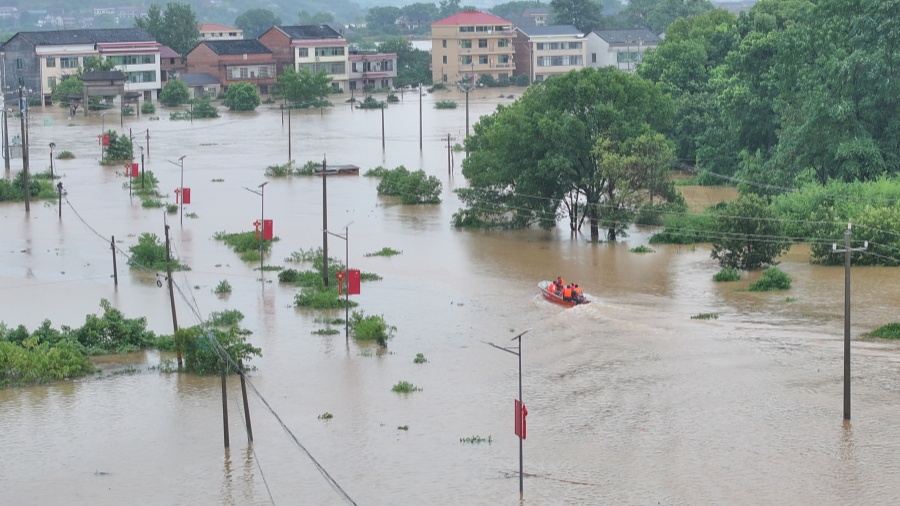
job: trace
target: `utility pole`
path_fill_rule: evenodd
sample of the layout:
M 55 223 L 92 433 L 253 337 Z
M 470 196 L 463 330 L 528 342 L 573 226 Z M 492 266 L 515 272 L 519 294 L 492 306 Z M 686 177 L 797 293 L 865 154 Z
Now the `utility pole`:
M 59 207 L 59 217 L 61 221 L 62 213 L 61 215 L 62 208 L 62 204 L 63 186 L 62 181 L 58 182 L 56 186 L 59 194 L 59 199 L 58 203 Z
M 451 136 L 448 132 L 447 139 L 447 150 L 448 172 L 448 177 L 451 176 L 452 171 L 451 166 Z
M 288 163 L 290 164 L 292 160 L 292 148 L 291 143 L 292 138 L 291 133 L 291 111 L 292 110 L 288 109 Z
M 228 420 L 227 397 L 226 383 L 227 365 L 225 358 L 221 357 L 221 382 L 222 398 L 223 418 L 224 440 L 224 448 L 230 448 L 229 433 Z M 214 338 L 211 335 L 210 338 Z
M 252 427 L 251 422 L 246 388 L 244 367 L 241 358 L 238 361 L 238 371 L 239 371 L 241 387 L 246 424 L 248 439 L 249 442 L 253 443 Z
M 423 149 L 423 145 L 422 114 L 422 86 L 420 82 L 418 89 L 419 99 L 419 135 L 420 153 Z
M 328 267 L 328 249 L 327 204 L 327 159 L 323 157 L 322 170 L 322 179 L 323 183 L 322 187 L 323 195 L 323 273 L 322 271 L 324 287 L 328 288 L 329 284 Z
M 385 107 L 386 109 L 386 104 L 383 102 L 381 105 L 381 126 L 382 140 L 382 144 L 383 152 L 385 149 L 385 134 L 384 111 Z
M 117 286 L 118 282 L 117 267 L 117 263 L 115 247 L 115 243 L 114 236 L 111 236 L 111 240 L 110 244 L 112 253 L 113 264 L 114 276 L 114 285 Z
M 4 109 L 2 112 L 3 118 L 3 152 L 5 169 L 8 171 L 11 167 L 9 147 L 8 126 L 7 113 L 5 103 L 5 90 L 3 90 L 4 98 L 2 105 Z
M 845 273 L 844 328 L 844 387 L 843 420 L 851 420 L 851 352 L 850 329 L 851 318 L 850 305 L 850 290 L 851 252 L 860 251 L 866 251 L 869 242 L 865 240 L 864 247 L 860 248 L 851 248 L 851 229 L 852 225 L 848 222 L 848 226 L 844 233 L 845 245 L 844 249 L 837 249 L 837 245 L 833 243 L 833 253 L 845 253 Z
M 24 88 L 20 86 L 19 91 L 20 115 L 22 136 L 23 162 L 23 172 L 24 192 L 25 212 L 30 214 L 30 192 L 29 169 L 29 148 L 27 122 L 27 114 L 28 108 L 24 96 Z
M 176 314 L 174 294 L 172 277 L 170 249 L 169 226 L 166 222 L 165 227 L 166 255 L 166 261 L 167 281 L 170 298 L 172 316 L 174 332 L 178 331 L 177 317 Z M 183 361 L 181 350 L 179 348 L 177 355 L 177 363 L 179 371 L 182 367 Z

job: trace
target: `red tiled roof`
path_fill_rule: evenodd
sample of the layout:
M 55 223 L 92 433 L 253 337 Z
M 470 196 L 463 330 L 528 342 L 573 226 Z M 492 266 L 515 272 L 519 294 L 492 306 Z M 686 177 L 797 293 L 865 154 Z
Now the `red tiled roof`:
M 508 21 L 493 15 L 478 11 L 465 11 L 434 22 L 432 25 L 483 25 L 512 24 Z
M 160 51 L 160 58 L 180 58 L 180 55 L 175 51 L 167 46 L 161 46 Z

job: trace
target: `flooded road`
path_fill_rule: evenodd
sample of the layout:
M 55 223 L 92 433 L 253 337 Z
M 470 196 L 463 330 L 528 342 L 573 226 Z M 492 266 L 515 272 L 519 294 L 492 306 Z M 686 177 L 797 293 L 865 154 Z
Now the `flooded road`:
M 454 93 L 423 97 L 423 151 L 419 152 L 418 97 L 409 94 L 385 111 L 386 150 L 381 149 L 381 111 L 351 110 L 344 102 L 329 110 L 292 113 L 292 155 L 299 163 L 327 158 L 329 164 L 420 168 L 444 181 L 443 204 L 424 207 L 402 206 L 376 195 L 377 179 L 337 176 L 328 179 L 328 227 L 339 232 L 349 221 L 349 265 L 382 275 L 383 281 L 366 283 L 356 300 L 367 314 L 381 314 L 398 329 L 386 352 L 336 336 L 315 335 L 318 316 L 343 317 L 343 311 L 321 312 L 293 308 L 294 286 L 278 284 L 276 272 L 260 273 L 212 236 L 216 231 L 251 231 L 262 202 L 247 190 L 267 181 L 264 211 L 279 237 L 265 263 L 279 266 L 294 251 L 322 246 L 322 179 L 313 177 L 265 178 L 264 167 L 288 161 L 287 127 L 277 109 L 190 122 L 145 117 L 124 119 L 137 138 L 151 131 L 149 168 L 172 203 L 181 168 L 166 161 L 184 156 L 184 185 L 192 189 L 191 218 L 168 215 L 176 255 L 193 269 L 173 276 L 184 296 L 175 300 L 180 326 L 193 325 L 213 311 L 239 309 L 253 344 L 264 350 L 250 379 L 296 440 L 260 400 L 251 397 L 254 444 L 246 444 L 238 381 L 229 380 L 230 450 L 223 450 L 219 379 L 149 371 L 161 359 L 155 351 L 114 359 L 140 368 L 140 373 L 0 391 L 1 504 L 346 504 L 303 448 L 357 504 L 518 504 L 518 441 L 513 432 L 513 404 L 519 382 L 516 358 L 484 344 L 510 345 L 509 339 L 527 328 L 523 346 L 523 396 L 529 412 L 524 454 L 525 504 L 894 504 L 900 493 L 900 440 L 894 434 L 900 407 L 900 344 L 859 338 L 860 334 L 896 319 L 900 282 L 898 269 L 863 267 L 853 269 L 853 422 L 842 424 L 843 268 L 809 265 L 806 247 L 794 247 L 779 266 L 795 279 L 790 292 L 756 293 L 741 291 L 751 280 L 721 285 L 710 281 L 717 268 L 706 246 L 654 246 L 655 253 L 636 255 L 628 249 L 646 243 L 652 230 L 634 230 L 619 244 L 590 244 L 564 230 L 496 232 L 454 230 L 448 223 L 460 205 L 451 190 L 466 184 L 458 169 L 463 153 L 452 153 L 455 174 L 448 177 L 446 135 L 459 142 L 465 134 L 465 109 L 434 110 L 434 100 L 465 98 Z M 163 236 L 163 211 L 143 209 L 138 198 L 130 198 L 120 169 L 98 166 L 100 117 L 67 119 L 62 109 L 33 110 L 32 171 L 49 167 L 49 141 L 76 154 L 75 160 L 53 162 L 68 193 L 60 221 L 55 203 L 34 202 L 27 217 L 21 204 L 1 205 L 0 319 L 8 325 L 80 325 L 105 297 L 130 317 L 145 316 L 155 333 L 172 333 L 168 294 L 153 274 L 126 269 L 119 253 L 119 286 L 113 286 L 110 236 L 125 251 L 143 231 Z M 594 303 L 567 310 L 539 299 L 535 283 L 558 274 L 582 285 Z M 470 121 L 510 101 L 495 90 L 478 90 L 470 96 Z M 390 391 L 403 379 L 424 389 L 405 396 Z M 234 287 L 231 295 L 220 299 L 212 291 L 223 278 Z M 392 258 L 363 256 L 385 246 L 404 252 Z M 345 243 L 332 237 L 329 255 L 343 258 Z M 491 437 L 491 443 L 461 443 L 471 436 Z M 718 313 L 715 320 L 690 319 L 699 313 Z M 427 364 L 413 364 L 416 353 L 424 353 Z M 106 127 L 119 118 L 109 112 Z

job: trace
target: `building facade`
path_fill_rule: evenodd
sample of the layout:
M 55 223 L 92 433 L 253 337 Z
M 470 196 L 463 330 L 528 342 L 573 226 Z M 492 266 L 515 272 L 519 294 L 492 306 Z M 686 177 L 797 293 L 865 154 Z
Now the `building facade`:
M 291 67 L 298 71 L 305 69 L 313 73 L 324 71 L 332 80 L 332 87 L 336 90 L 346 91 L 349 86 L 349 45 L 346 39 L 329 25 L 274 26 L 257 39 L 271 50 L 275 58 L 278 74 L 282 74 L 284 68 Z
M 455 82 L 477 75 L 489 75 L 496 79 L 511 77 L 515 71 L 512 24 L 508 21 L 483 12 L 469 11 L 459 13 L 432 23 L 432 68 L 433 82 Z
M 160 91 L 160 45 L 142 29 L 136 28 L 121 29 L 96 29 L 35 32 L 18 32 L 1 47 L 4 53 L 3 72 L 6 85 L 12 88 L 20 86 L 41 97 L 43 105 L 50 105 L 52 90 L 63 78 L 75 74 L 84 64 L 85 59 L 93 56 L 111 60 L 116 64 L 115 69 L 124 72 L 127 78 L 125 92 L 140 92 L 145 100 L 151 98 L 153 91 Z
M 204 73 L 215 76 L 225 90 L 232 82 L 249 82 L 255 84 L 261 94 L 268 94 L 271 88 L 276 82 L 276 65 L 274 56 L 269 48 L 257 40 L 210 40 L 201 42 L 187 54 L 187 73 L 195 74 Z
M 361 90 L 367 85 L 375 89 L 390 89 L 394 87 L 394 80 L 397 76 L 397 54 L 391 53 L 359 52 L 349 54 L 349 81 L 348 86 L 349 90 Z
M 241 29 L 224 25 L 209 23 L 199 24 L 199 31 L 201 40 L 236 40 L 243 39 L 243 32 Z
M 626 72 L 633 72 L 642 59 L 645 52 L 658 46 L 660 39 L 647 28 L 633 29 L 595 30 L 586 35 L 587 45 L 587 65 L 595 68 L 612 66 Z
M 515 54 L 515 75 L 527 75 L 530 82 L 540 82 L 553 75 L 562 74 L 585 66 L 585 58 L 587 46 L 584 34 L 572 25 L 553 25 L 549 26 L 539 26 L 517 27 L 514 40 Z

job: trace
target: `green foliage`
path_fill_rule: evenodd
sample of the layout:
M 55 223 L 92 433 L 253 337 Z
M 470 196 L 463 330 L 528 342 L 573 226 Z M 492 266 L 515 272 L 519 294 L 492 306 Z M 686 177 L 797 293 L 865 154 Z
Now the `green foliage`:
M 103 311 L 103 316 L 87 315 L 84 325 L 77 329 L 72 329 L 69 336 L 78 342 L 89 354 L 127 353 L 155 346 L 156 337 L 153 332 L 146 330 L 147 320 L 143 317 L 132 319 L 125 318 L 122 312 L 112 307 L 108 301 L 103 299 L 100 304 Z
M 645 26 L 655 33 L 663 33 L 671 23 L 677 19 L 700 15 L 715 8 L 709 0 L 692 1 L 688 2 L 682 1 L 671 2 L 650 0 L 630 0 L 621 13 L 629 26 Z M 566 4 L 560 0 L 556 0 L 550 5 Z
M 442 90 L 447 91 L 448 89 L 446 84 L 439 82 L 440 83 L 435 83 L 430 87 L 427 90 L 427 92 L 432 93 L 436 91 Z
M 401 254 L 403 252 L 387 247 L 385 247 L 380 250 L 375 252 L 367 253 L 363 256 L 367 257 L 382 256 L 387 256 L 387 257 Z
M 66 150 L 62 150 L 57 154 L 56 158 L 60 160 L 68 160 L 76 158 L 73 152 Z
M 179 329 L 175 336 L 176 346 L 180 348 L 184 356 L 184 363 L 185 371 L 202 375 L 211 375 L 220 374 L 224 363 L 227 371 L 231 373 L 237 372 L 235 365 L 239 359 L 246 363 L 252 356 L 261 356 L 261 350 L 246 341 L 246 336 L 250 331 L 239 329 L 236 325 L 226 328 L 215 328 L 207 330 L 195 326 L 185 329 Z M 230 357 L 230 361 L 223 361 L 222 350 Z
M 712 229 L 714 218 L 711 212 L 700 214 L 672 214 L 663 216 L 664 230 L 651 236 L 649 244 L 692 244 L 712 241 Z
M 14 179 L 0 179 L 0 202 L 9 201 L 24 201 L 24 172 L 20 171 L 16 175 Z M 31 199 L 46 198 L 52 198 L 57 195 L 52 183 L 35 177 L 30 177 L 28 186 Z
M 134 25 L 148 32 L 156 41 L 171 48 L 185 58 L 190 50 L 200 41 L 199 24 L 196 14 L 188 3 L 168 2 L 163 12 L 158 4 L 149 4 L 146 15 L 134 19 Z
M 442 183 L 435 176 L 427 176 L 423 170 L 410 172 L 402 165 L 390 170 L 380 171 L 382 180 L 378 183 L 377 190 L 379 195 L 394 196 L 400 197 L 400 202 L 405 205 L 418 204 L 437 204 L 441 202 L 440 196 L 442 189 Z M 370 170 L 366 175 L 374 172 Z
M 656 251 L 644 245 L 641 245 L 630 249 L 629 251 L 633 253 L 651 253 Z
M 322 420 L 329 420 L 333 418 L 333 416 L 331 413 L 327 412 L 324 413 L 318 416 L 317 419 Z
M 299 307 L 305 307 L 315 309 L 336 309 L 345 307 L 345 296 L 339 296 L 336 287 L 332 285 L 329 289 L 321 286 L 306 286 L 302 287 L 299 293 L 295 295 L 295 305 Z M 350 299 L 349 306 L 354 308 L 359 304 Z
M 748 286 L 748 291 L 768 291 L 785 290 L 790 289 L 792 281 L 790 276 L 776 267 L 769 267 L 762 273 L 762 277 Z
M 457 102 L 450 100 L 443 100 L 435 102 L 434 109 L 456 109 L 458 105 Z
M 143 233 L 138 238 L 138 243 L 128 248 L 130 256 L 128 260 L 128 265 L 134 267 L 166 272 L 166 248 L 164 244 L 161 244 L 159 237 L 152 233 Z M 173 271 L 190 270 L 188 266 L 182 263 L 176 258 L 171 258 L 171 268 Z
M 331 79 L 325 71 L 314 74 L 307 68 L 303 68 L 298 72 L 291 67 L 287 67 L 282 74 L 277 77 L 278 83 L 278 94 L 290 103 L 291 107 L 300 108 L 310 108 L 327 107 L 332 105 L 326 99 L 332 92 Z
M 322 165 L 319 163 L 311 161 L 306 162 L 303 166 L 295 167 L 293 160 L 285 164 L 277 164 L 266 167 L 265 171 L 265 175 L 269 177 L 309 176 L 314 174 L 316 170 L 321 170 Z
M 244 39 L 256 39 L 273 26 L 278 26 L 282 24 L 282 19 L 269 9 L 261 8 L 254 8 L 246 11 L 235 18 L 234 25 L 244 31 Z
M 706 320 L 714 319 L 718 319 L 719 315 L 716 313 L 699 313 L 696 315 L 691 316 L 691 319 Z
M 427 363 L 428 361 L 422 353 L 417 353 L 415 358 L 414 359 L 414 363 L 416 364 L 420 364 Z
M 385 347 L 389 338 L 393 337 L 393 333 L 397 330 L 395 326 L 388 325 L 385 321 L 382 315 L 372 315 L 366 316 L 363 311 L 354 311 L 351 315 L 350 324 L 354 337 L 359 340 L 375 340 L 379 346 Z
M 398 393 L 406 393 L 406 394 L 414 392 L 422 391 L 422 388 L 418 387 L 411 383 L 404 380 L 400 381 L 391 388 L 392 391 Z
M 20 344 L 0 339 L 0 388 L 74 378 L 91 374 L 96 369 L 82 351 L 78 343 L 68 339 L 52 344 L 31 339 Z
M 156 108 L 152 101 L 145 101 L 141 104 L 140 111 L 143 114 L 153 114 L 156 112 Z
M 185 82 L 180 80 L 169 80 L 160 94 L 159 99 L 161 103 L 167 106 L 178 106 L 187 103 L 191 98 L 190 90 Z
M 251 111 L 256 109 L 260 103 L 260 97 L 256 85 L 249 82 L 241 81 L 229 85 L 225 94 L 224 105 L 233 111 Z
M 198 98 L 193 100 L 193 104 L 189 114 L 198 119 L 206 119 L 219 117 L 218 110 L 215 106 L 213 106 L 208 98 Z
M 740 271 L 733 267 L 725 267 L 713 276 L 713 281 L 718 282 L 730 282 L 739 281 L 741 277 Z
M 106 134 L 109 136 L 109 145 L 104 148 L 104 157 L 101 163 L 104 165 L 115 165 L 125 161 L 129 162 L 133 160 L 133 145 L 131 139 L 124 134 L 120 135 L 112 130 L 107 130 Z
M 318 329 L 314 331 L 312 331 L 312 334 L 321 335 L 335 335 L 340 333 L 341 332 L 337 329 L 330 328 L 326 329 Z
M 717 214 L 714 226 L 716 237 L 713 242 L 711 257 L 717 259 L 722 267 L 734 267 L 743 270 L 752 270 L 773 263 L 775 259 L 789 249 L 790 243 L 783 235 L 781 224 L 770 209 L 764 198 L 751 194 L 747 194 L 728 204 Z
M 83 82 L 79 75 L 70 75 L 62 78 L 62 80 L 53 88 L 51 96 L 52 101 L 57 103 L 62 107 L 68 107 L 69 103 L 68 99 L 69 95 L 83 95 Z
M 237 310 L 226 310 L 221 312 L 214 312 L 210 313 L 207 323 L 212 326 L 217 327 L 229 327 L 238 325 L 244 318 L 244 314 Z
M 460 438 L 460 443 L 475 444 L 485 443 L 492 444 L 492 437 L 490 435 L 486 438 L 476 435 L 470 437 Z
M 385 102 L 380 102 L 370 95 L 366 97 L 363 101 L 358 103 L 356 107 L 360 109 L 380 109 L 388 107 Z
M 166 209 L 167 214 L 174 214 L 178 212 L 179 206 L 176 204 L 167 204 L 165 205 Z
M 882 326 L 866 334 L 869 337 L 888 339 L 900 339 L 900 323 L 893 322 Z
M 222 295 L 225 294 L 230 294 L 232 291 L 232 287 L 227 280 L 223 280 L 218 283 L 213 293 Z
M 259 260 L 259 256 L 260 248 L 265 253 L 271 249 L 271 243 L 280 239 L 276 236 L 272 240 L 266 241 L 261 239 L 260 233 L 252 231 L 237 233 L 227 233 L 223 231 L 219 231 L 214 234 L 214 239 L 225 242 L 229 246 L 240 256 L 242 260 L 248 261 Z
M 552 19 L 553 24 L 560 25 L 573 25 L 581 32 L 586 33 L 601 27 L 601 22 L 600 15 L 602 8 L 602 4 L 594 0 L 551 0 L 550 5 L 553 14 Z
M 386 102 L 391 103 L 395 103 L 400 102 L 400 98 L 398 97 L 393 93 L 388 93 L 388 94 L 386 98 Z

